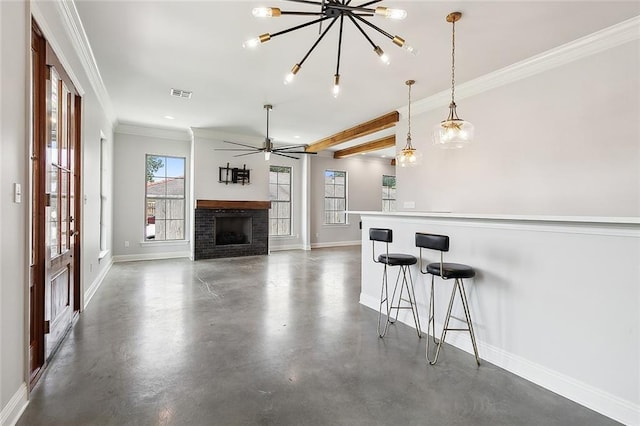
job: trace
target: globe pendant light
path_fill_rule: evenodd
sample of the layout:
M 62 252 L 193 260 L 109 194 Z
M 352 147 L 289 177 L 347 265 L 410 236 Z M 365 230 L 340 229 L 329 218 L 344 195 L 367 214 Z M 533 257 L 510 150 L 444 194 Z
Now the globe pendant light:
M 405 147 L 396 154 L 396 165 L 402 167 L 411 167 L 419 165 L 421 158 L 421 153 L 412 146 L 411 131 L 411 87 L 415 82 L 415 80 L 408 80 L 404 83 L 408 86 L 408 126 L 407 141 Z
M 451 92 L 451 101 L 449 107 L 449 114 L 447 119 L 436 125 L 433 134 L 433 138 L 434 144 L 446 148 L 460 148 L 471 142 L 474 136 L 474 126 L 469 122 L 459 118 L 457 114 L 454 96 L 455 92 L 455 24 L 462 16 L 462 12 L 453 12 L 446 16 L 446 20 L 452 24 L 452 57 L 451 80 L 452 85 Z

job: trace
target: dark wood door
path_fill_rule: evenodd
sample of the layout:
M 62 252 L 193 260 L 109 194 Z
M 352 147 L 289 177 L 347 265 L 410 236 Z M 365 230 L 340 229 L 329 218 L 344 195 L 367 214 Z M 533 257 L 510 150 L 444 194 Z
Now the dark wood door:
M 79 252 L 78 235 L 80 200 L 76 195 L 79 187 L 79 148 L 80 122 L 79 117 L 81 100 L 55 54 L 34 24 L 32 53 L 33 57 L 34 136 L 33 140 L 32 195 L 33 217 L 31 268 L 31 288 L 30 347 L 32 384 L 71 326 L 74 316 L 79 311 L 79 278 L 75 262 Z

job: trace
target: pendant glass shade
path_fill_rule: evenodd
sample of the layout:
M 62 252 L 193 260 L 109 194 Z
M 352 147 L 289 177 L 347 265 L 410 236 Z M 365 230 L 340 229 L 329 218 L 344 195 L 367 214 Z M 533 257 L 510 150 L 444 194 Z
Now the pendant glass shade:
M 403 167 L 411 167 L 418 166 L 421 162 L 422 157 L 422 153 L 414 148 L 408 143 L 405 147 L 396 154 L 396 166 Z

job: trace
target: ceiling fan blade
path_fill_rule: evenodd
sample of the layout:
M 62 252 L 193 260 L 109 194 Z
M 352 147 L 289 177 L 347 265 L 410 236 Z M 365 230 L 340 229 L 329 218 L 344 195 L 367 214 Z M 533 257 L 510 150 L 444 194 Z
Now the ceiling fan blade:
M 254 146 L 240 143 L 228 141 L 223 141 L 223 142 L 235 145 L 243 146 L 248 148 L 259 149 L 261 149 Z
M 318 153 L 314 152 L 298 151 L 275 151 L 274 149 L 273 153 L 278 153 L 297 154 L 305 154 L 314 155 Z
M 306 145 L 296 145 L 292 146 L 286 146 L 274 148 L 273 151 L 282 151 L 291 149 L 306 148 Z
M 261 152 L 260 150 L 257 150 L 255 151 L 242 154 L 234 155 L 234 157 L 238 157 L 250 155 L 255 154 Z
M 257 148 L 246 149 L 240 148 L 232 148 L 228 149 L 214 149 L 214 151 L 259 151 L 259 149 Z
M 298 159 L 300 158 L 284 154 L 278 152 L 272 151 L 272 154 L 276 155 L 290 158 L 294 159 Z

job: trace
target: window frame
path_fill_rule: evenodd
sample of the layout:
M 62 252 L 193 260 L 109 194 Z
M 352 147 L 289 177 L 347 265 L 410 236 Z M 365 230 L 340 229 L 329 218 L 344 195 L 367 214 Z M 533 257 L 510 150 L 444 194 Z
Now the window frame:
M 349 225 L 347 212 L 348 208 L 348 174 L 346 170 L 341 170 L 325 169 L 323 176 L 324 197 L 323 198 L 323 217 L 324 215 L 323 224 L 326 225 L 332 226 L 336 225 L 340 226 Z M 327 195 L 328 190 L 327 179 L 329 173 L 340 174 L 344 177 L 344 185 L 336 185 L 335 178 L 340 176 L 333 175 L 334 181 L 331 185 L 333 190 L 328 192 L 334 192 L 332 197 Z M 332 209 L 327 209 L 328 205 L 334 200 L 344 200 L 344 210 Z M 344 222 L 335 221 L 337 222 L 327 220 L 331 215 L 336 213 L 340 214 L 342 212 Z M 337 186 L 344 186 L 343 196 L 335 196 L 335 190 Z
M 396 189 L 396 175 L 386 175 L 382 174 L 382 212 L 391 212 L 396 211 L 396 204 L 395 206 L 396 199 L 394 196 L 393 199 L 390 195 L 390 189 Z M 389 178 L 393 178 L 393 186 L 385 185 L 385 181 Z M 385 194 L 387 196 L 385 199 Z M 393 207 L 393 209 L 390 208 Z
M 279 173 L 288 173 L 288 181 L 287 185 L 289 186 L 289 196 L 288 200 L 280 200 L 279 197 L 280 191 L 276 191 L 276 199 L 271 198 L 271 187 L 269 193 L 270 195 L 271 207 L 269 211 L 269 237 L 282 238 L 293 236 L 293 187 L 292 172 L 293 168 L 291 166 L 271 165 L 269 167 L 269 186 L 272 186 L 271 177 L 271 172 Z M 289 233 L 280 233 L 272 234 L 272 220 L 282 220 L 284 219 L 288 219 L 289 227 Z M 277 212 L 275 218 L 271 215 L 274 210 L 278 212 L 280 211 L 279 205 L 287 203 L 289 206 L 288 217 L 280 217 Z M 289 172 L 274 171 L 273 168 L 285 169 Z M 278 180 L 275 184 L 277 188 L 280 184 Z
M 173 155 L 161 154 L 151 154 L 147 153 L 145 156 L 145 177 L 144 210 L 143 243 L 162 243 L 183 242 L 187 241 L 187 193 L 187 189 L 186 185 L 187 181 L 186 171 L 187 165 L 187 157 Z M 166 227 L 165 230 L 165 239 L 157 239 L 157 233 L 154 229 L 154 237 L 149 239 L 147 234 L 148 220 L 148 202 L 150 199 L 168 201 L 182 200 L 182 219 L 170 219 L 168 220 L 182 221 L 182 238 L 166 239 Z M 163 159 L 165 172 L 164 179 L 175 178 L 181 178 L 183 182 L 182 191 L 182 195 L 168 197 L 166 193 L 164 197 L 149 197 L 148 194 L 147 166 L 149 157 L 158 157 Z M 166 167 L 167 159 L 175 159 L 182 160 L 182 176 L 168 176 Z M 158 220 L 154 219 L 154 228 Z M 165 218 L 161 221 L 165 222 L 169 219 Z M 162 177 L 155 174 L 154 177 Z

